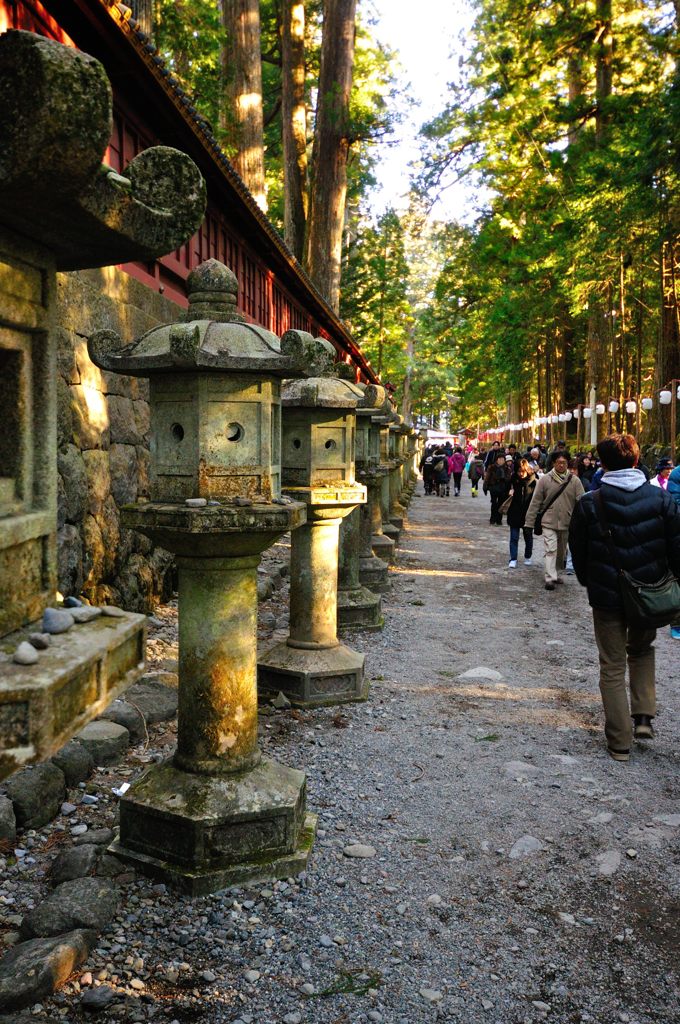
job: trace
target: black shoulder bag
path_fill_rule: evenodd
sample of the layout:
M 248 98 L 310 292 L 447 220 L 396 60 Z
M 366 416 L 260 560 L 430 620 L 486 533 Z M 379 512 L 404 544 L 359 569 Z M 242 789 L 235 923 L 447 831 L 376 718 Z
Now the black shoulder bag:
M 594 502 L 601 528 L 611 556 L 612 562 L 617 571 L 625 618 L 628 626 L 644 629 L 658 628 L 667 625 L 676 619 L 680 611 L 680 583 L 670 571 L 661 579 L 653 583 L 644 583 L 637 580 L 622 568 L 605 513 L 604 502 L 600 489 L 594 492 Z
M 544 507 L 541 508 L 536 515 L 533 530 L 533 534 L 540 537 L 543 533 L 542 522 L 544 515 L 551 506 L 564 491 L 568 487 L 572 477 L 570 475 L 566 482 L 561 486 Z

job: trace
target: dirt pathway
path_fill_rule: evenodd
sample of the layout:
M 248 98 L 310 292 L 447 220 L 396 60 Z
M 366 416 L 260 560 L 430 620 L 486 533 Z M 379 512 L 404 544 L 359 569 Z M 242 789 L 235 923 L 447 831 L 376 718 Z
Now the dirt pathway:
M 489 527 L 487 499 L 472 499 L 467 485 L 461 498 L 414 498 L 385 607 L 386 627 L 382 634 L 352 634 L 347 641 L 366 652 L 372 687 L 368 703 L 306 712 L 269 712 L 260 718 L 264 752 L 308 772 L 309 806 L 319 812 L 319 830 L 312 867 L 305 877 L 190 901 L 140 878 L 125 889 L 122 908 L 85 966 L 93 977 L 116 987 L 122 1000 L 100 1013 L 100 1019 L 248 1024 L 417 1024 L 436 1020 L 470 1024 L 521 1024 L 539 1021 L 647 1024 L 680 1021 L 677 968 L 680 945 L 680 825 L 678 649 L 664 631 L 658 642 L 660 669 L 658 739 L 620 766 L 604 754 L 594 646 L 585 595 L 573 576 L 552 594 L 544 592 L 540 542 L 534 567 L 508 570 L 508 530 Z M 33 1015 L 37 1018 L 84 1020 L 77 983 Z M 159 665 L 171 649 L 174 611 L 167 609 L 154 624 L 150 649 Z M 173 729 L 152 736 L 151 748 L 128 758 L 128 775 L 169 753 Z M 283 613 L 282 591 L 262 608 L 261 619 Z M 366 859 L 349 858 L 344 851 L 355 842 L 371 848 Z M 124 776 L 112 768 L 106 786 Z

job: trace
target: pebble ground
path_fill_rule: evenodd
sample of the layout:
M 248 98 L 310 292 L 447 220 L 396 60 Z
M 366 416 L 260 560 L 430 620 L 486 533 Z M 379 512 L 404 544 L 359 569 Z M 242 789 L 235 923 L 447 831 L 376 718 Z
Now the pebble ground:
M 32 1019 L 89 1020 L 81 1002 L 84 990 L 98 983 L 111 986 L 116 996 L 98 1019 L 217 1024 L 419 1024 L 438 1020 L 469 1024 L 578 1024 L 642 1024 L 679 1022 L 678 959 L 680 944 L 680 708 L 678 650 L 664 629 L 658 639 L 658 739 L 634 750 L 629 765 L 614 764 L 605 754 L 597 680 L 597 661 L 585 592 L 571 576 L 553 593 L 544 592 L 540 540 L 533 567 L 507 568 L 508 529 L 489 526 L 487 499 L 472 499 L 467 483 L 460 498 L 414 497 L 385 606 L 385 632 L 348 634 L 347 641 L 365 653 L 372 684 L 368 703 L 314 711 L 271 711 L 260 718 L 265 753 L 308 772 L 308 805 L 320 815 L 313 863 L 305 877 L 190 901 L 140 878 L 125 884 L 120 912 L 83 969 L 56 997 L 32 1009 Z M 175 729 L 167 725 L 152 728 L 149 743 L 133 750 L 124 766 L 97 774 L 87 789 L 100 795 L 97 807 L 80 805 L 72 817 L 34 835 L 28 863 L 10 866 L 0 882 L 0 901 L 18 917 L 37 899 L 59 830 L 65 838 L 75 821 L 110 825 L 116 805 L 110 790 L 171 750 Z M 155 617 L 150 650 L 152 666 L 173 669 L 176 612 L 170 605 Z M 270 623 L 285 614 L 284 586 L 260 610 Z M 375 853 L 358 859 L 343 852 L 356 843 Z M 280 545 L 269 555 L 269 565 L 285 557 Z M 265 648 L 286 633 L 262 634 Z

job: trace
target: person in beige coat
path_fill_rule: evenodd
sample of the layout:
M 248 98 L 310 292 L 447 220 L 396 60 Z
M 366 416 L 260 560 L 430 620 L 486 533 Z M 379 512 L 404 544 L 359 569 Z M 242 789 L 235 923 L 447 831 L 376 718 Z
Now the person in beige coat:
M 537 484 L 525 518 L 525 527 L 533 529 L 538 511 L 545 510 L 542 520 L 545 567 L 545 589 L 552 591 L 556 585 L 563 583 L 558 571 L 564 568 L 568 539 L 568 534 L 571 517 L 576 503 L 585 492 L 578 476 L 569 473 L 567 456 L 559 454 L 555 458 L 552 470 L 541 477 Z M 548 503 L 564 488 L 548 507 Z

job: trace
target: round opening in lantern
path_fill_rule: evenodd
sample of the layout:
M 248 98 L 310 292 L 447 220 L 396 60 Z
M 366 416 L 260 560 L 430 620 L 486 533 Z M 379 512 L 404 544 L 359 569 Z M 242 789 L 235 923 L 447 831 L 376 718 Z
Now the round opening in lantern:
M 336 441 L 332 439 L 328 439 L 325 443 L 325 448 L 329 450 L 337 449 L 337 445 Z
M 298 438 L 294 438 L 292 442 L 293 447 L 296 449 L 300 449 L 302 441 Z
M 240 423 L 232 422 L 227 425 L 226 432 L 227 440 L 231 442 L 238 442 L 244 437 L 244 429 Z
M 178 423 L 173 423 L 171 427 L 171 434 L 176 443 L 180 443 L 183 439 L 185 435 L 184 428 Z

